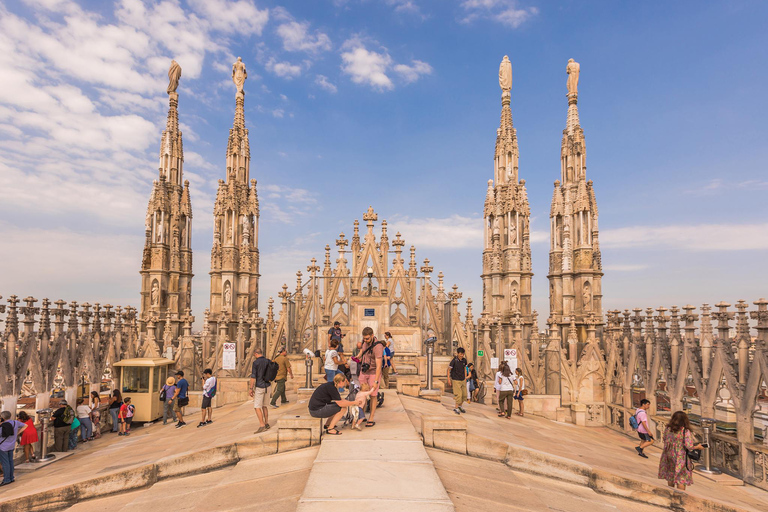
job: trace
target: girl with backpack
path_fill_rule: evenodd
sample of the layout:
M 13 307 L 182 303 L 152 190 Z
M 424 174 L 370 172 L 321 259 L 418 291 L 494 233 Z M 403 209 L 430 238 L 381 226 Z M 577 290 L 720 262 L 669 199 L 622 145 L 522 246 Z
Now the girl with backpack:
M 174 377 L 168 377 L 165 384 L 162 388 L 160 395 L 161 401 L 163 401 L 163 425 L 167 425 L 167 421 L 169 417 L 173 420 L 174 416 L 173 408 L 174 404 L 174 397 L 176 393 L 177 386 L 175 384 L 176 382 Z
M 701 450 L 709 446 L 705 444 L 694 444 L 694 440 L 689 419 L 686 413 L 682 411 L 677 411 L 672 416 L 664 432 L 663 439 L 663 451 L 659 463 L 658 478 L 666 480 L 668 485 L 684 491 L 687 485 L 693 485 L 692 477 L 693 463 L 688 461 L 688 452 L 694 450 Z

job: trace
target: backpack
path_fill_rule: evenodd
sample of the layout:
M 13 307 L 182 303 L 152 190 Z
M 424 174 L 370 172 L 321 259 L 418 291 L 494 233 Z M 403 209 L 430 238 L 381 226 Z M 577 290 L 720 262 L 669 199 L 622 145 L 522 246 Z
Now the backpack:
M 209 397 L 212 398 L 215 396 L 217 388 L 217 381 L 214 377 L 214 384 L 210 391 L 209 392 Z
M 166 386 L 164 386 L 161 390 L 159 397 L 160 401 L 165 402 L 167 397 L 166 391 Z
M 64 413 L 62 415 L 62 420 L 65 424 L 70 425 L 72 424 L 75 418 L 75 412 L 70 406 L 66 406 Z
M 637 421 L 636 415 L 632 415 L 629 419 L 629 423 L 631 427 L 633 430 L 637 430 L 639 426 L 638 419 Z
M 279 364 L 276 362 L 271 360 L 267 360 L 267 365 L 264 378 L 269 383 L 273 382 L 276 378 L 279 370 Z

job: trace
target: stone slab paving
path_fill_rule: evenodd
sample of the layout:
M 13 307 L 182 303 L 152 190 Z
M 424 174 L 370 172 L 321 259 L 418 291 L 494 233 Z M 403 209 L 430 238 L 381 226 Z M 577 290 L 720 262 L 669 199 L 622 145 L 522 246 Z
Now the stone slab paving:
M 489 438 L 511 443 L 584 463 L 617 475 L 636 479 L 655 485 L 666 486 L 666 482 L 657 478 L 660 450 L 656 446 L 646 449 L 649 459 L 639 457 L 634 448 L 639 442 L 608 428 L 590 428 L 555 422 L 544 418 L 528 415 L 521 417 L 515 415 L 509 420 L 497 417 L 495 407 L 473 403 L 464 406 L 468 413 L 461 415 L 467 422 L 468 432 Z M 694 485 L 687 488 L 689 494 L 758 512 L 765 512 L 768 508 L 768 492 L 749 485 L 740 487 L 724 486 L 694 475 Z M 452 414 L 453 403 L 452 398 L 445 396 L 441 404 L 404 396 L 400 396 L 417 431 L 421 428 L 421 415 Z
M 246 511 L 294 512 L 320 447 L 304 449 L 240 462 L 234 466 L 203 474 L 162 481 L 147 489 L 86 501 L 68 508 L 66 512 L 145 512 L 149 510 L 172 510 L 176 512 Z
M 617 512 L 629 510 L 636 512 L 658 512 L 668 509 L 613 497 L 602 495 L 587 487 L 529 474 L 514 471 L 502 463 L 450 453 L 435 449 L 428 448 L 427 453 L 433 461 L 438 474 L 454 504 L 456 512 L 476 512 L 480 510 L 491 510 L 501 512 L 544 511 L 581 512 Z
M 200 418 L 199 414 L 186 414 L 187 426 L 178 429 L 172 424 L 164 426 L 160 423 L 146 427 L 135 426 L 130 436 L 122 437 L 112 433 L 104 433 L 102 438 L 92 442 L 80 444 L 73 455 L 33 472 L 18 475 L 15 484 L 0 488 L 0 505 L 4 501 L 106 475 L 110 473 L 151 463 L 168 456 L 190 453 L 252 437 L 259 424 L 250 401 L 238 404 L 227 405 L 213 410 L 213 423 L 201 428 L 195 428 Z M 306 414 L 306 402 L 298 402 L 295 393 L 289 393 L 291 402 L 277 409 L 270 408 L 270 424 L 274 426 L 281 415 L 288 414 Z
M 376 427 L 364 428 L 360 432 L 345 428 L 340 436 L 324 435 L 319 452 L 296 510 L 300 512 L 320 512 L 344 510 L 348 508 L 378 512 L 398 509 L 416 512 L 453 512 L 454 507 L 424 447 L 421 439 L 411 424 L 398 395 L 392 390 L 385 390 L 385 406 L 376 412 Z

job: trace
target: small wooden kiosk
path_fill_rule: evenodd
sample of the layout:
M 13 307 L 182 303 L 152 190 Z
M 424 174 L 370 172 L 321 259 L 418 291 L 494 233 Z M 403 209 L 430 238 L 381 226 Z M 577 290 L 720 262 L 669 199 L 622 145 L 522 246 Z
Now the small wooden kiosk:
M 165 358 L 135 358 L 122 360 L 112 365 L 120 368 L 119 388 L 123 398 L 130 397 L 135 409 L 134 421 L 141 422 L 150 422 L 162 417 L 164 404 L 159 400 L 160 392 L 168 376 L 168 366 L 175 364 L 172 360 Z

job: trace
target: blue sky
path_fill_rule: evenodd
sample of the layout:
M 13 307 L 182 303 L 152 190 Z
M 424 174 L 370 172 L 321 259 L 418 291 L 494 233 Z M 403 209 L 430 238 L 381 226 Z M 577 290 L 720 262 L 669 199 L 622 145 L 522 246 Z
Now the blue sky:
M 217 180 L 224 177 L 224 150 L 235 107 L 230 64 L 240 55 L 247 66 L 246 122 L 251 134 L 252 176 L 258 179 L 262 211 L 260 241 L 262 258 L 261 311 L 283 282 L 293 286 L 296 275 L 343 231 L 348 235 L 369 204 L 424 257 L 479 306 L 481 297 L 482 208 L 500 112 L 497 66 L 506 53 L 513 64 L 512 112 L 520 144 L 520 176 L 526 180 L 533 218 L 534 304 L 544 318 L 547 306 L 548 216 L 553 181 L 559 177 L 559 150 L 566 112 L 565 65 L 569 57 L 581 63 L 579 108 L 587 143 L 587 174 L 597 187 L 604 269 L 604 308 L 618 308 L 757 299 L 768 294 L 768 223 L 765 216 L 768 98 L 765 94 L 768 4 L 758 1 L 645 3 L 484 0 L 328 0 L 275 2 L 243 0 L 76 2 L 68 0 L 24 0 L 0 5 L 0 260 L 0 294 L 137 305 L 144 218 L 167 108 L 166 74 L 171 57 L 181 64 L 180 115 L 184 133 L 185 174 L 193 190 L 194 312 L 200 320 L 208 299 L 212 207 Z

